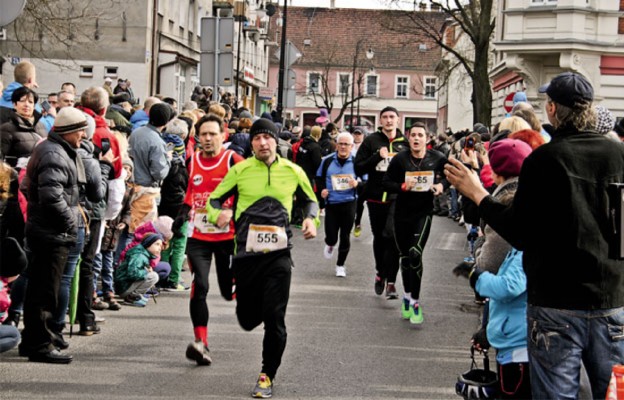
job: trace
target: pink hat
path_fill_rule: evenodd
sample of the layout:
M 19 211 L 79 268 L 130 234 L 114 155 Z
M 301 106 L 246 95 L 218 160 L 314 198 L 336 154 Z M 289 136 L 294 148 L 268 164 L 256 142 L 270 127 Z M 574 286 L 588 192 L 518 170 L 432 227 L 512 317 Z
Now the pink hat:
M 522 141 L 513 139 L 502 139 L 491 144 L 488 153 L 492 170 L 498 175 L 506 178 L 519 176 L 522 165 L 525 159 L 532 151 L 531 147 L 526 143 Z
M 315 123 L 323 125 L 329 122 L 328 113 L 327 109 L 322 108 L 318 111 L 320 112 L 320 116 L 315 119 Z

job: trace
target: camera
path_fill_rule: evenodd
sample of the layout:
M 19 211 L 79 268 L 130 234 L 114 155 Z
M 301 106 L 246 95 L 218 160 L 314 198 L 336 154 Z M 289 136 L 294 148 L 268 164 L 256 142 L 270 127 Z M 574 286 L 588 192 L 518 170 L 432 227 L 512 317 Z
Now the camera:
M 465 143 L 465 149 L 469 150 L 473 150 L 475 147 L 475 139 L 471 137 L 467 137 Z

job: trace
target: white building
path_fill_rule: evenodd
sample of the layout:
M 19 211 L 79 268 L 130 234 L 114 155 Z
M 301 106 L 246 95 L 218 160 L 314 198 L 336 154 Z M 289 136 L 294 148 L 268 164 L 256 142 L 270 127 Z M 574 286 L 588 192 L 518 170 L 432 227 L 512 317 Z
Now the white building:
M 493 123 L 504 117 L 503 99 L 510 93 L 520 90 L 525 90 L 529 100 L 542 118 L 545 96 L 537 93 L 539 87 L 561 72 L 570 71 L 580 73 L 589 79 L 595 89 L 595 101 L 607 107 L 618 117 L 624 116 L 624 24 L 622 19 L 624 2 L 613 0 L 516 0 L 503 2 L 497 13 L 497 24 L 494 43 L 495 55 L 495 65 L 490 74 L 493 84 L 494 99 L 493 110 Z

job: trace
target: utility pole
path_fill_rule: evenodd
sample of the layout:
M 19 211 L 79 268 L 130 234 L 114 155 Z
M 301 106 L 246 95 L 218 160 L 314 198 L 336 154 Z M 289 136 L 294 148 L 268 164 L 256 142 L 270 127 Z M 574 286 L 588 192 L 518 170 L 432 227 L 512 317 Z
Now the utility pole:
M 283 104 L 284 100 L 283 96 L 285 68 L 286 43 L 287 21 L 287 1 L 289 0 L 284 0 L 283 12 L 282 19 L 282 31 L 281 36 L 280 55 L 280 59 L 278 81 L 278 96 L 276 112 L 277 112 L 277 122 L 282 122 Z

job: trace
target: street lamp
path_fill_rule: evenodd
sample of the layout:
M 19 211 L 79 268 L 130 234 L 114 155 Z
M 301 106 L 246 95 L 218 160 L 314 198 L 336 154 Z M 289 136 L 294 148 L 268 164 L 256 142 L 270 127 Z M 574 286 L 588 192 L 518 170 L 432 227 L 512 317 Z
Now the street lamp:
M 366 58 L 370 61 L 372 60 L 375 54 L 372 48 L 369 48 L 366 53 Z M 360 116 L 360 100 L 358 97 L 357 114 L 357 123 L 359 127 L 361 125 Z M 371 69 L 372 70 L 373 70 L 372 66 Z
M 353 132 L 354 128 L 354 114 L 355 92 L 355 78 L 357 63 L 361 45 L 364 39 L 359 39 L 356 46 L 353 63 L 352 79 L 352 98 L 351 102 L 350 123 L 350 131 Z M 358 109 L 357 124 L 360 124 L 359 112 L 359 108 L 360 102 L 359 96 L 361 93 L 361 81 L 362 77 L 358 77 Z M 374 56 L 374 52 L 371 47 L 366 52 L 366 58 L 371 61 Z
M 287 1 L 289 0 L 284 0 L 283 10 L 282 15 L 282 30 L 281 34 L 280 57 L 278 80 L 278 95 L 276 112 L 277 114 L 277 122 L 282 122 L 283 103 L 284 99 L 283 97 L 284 85 L 285 65 L 286 47 L 287 17 Z

